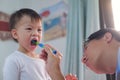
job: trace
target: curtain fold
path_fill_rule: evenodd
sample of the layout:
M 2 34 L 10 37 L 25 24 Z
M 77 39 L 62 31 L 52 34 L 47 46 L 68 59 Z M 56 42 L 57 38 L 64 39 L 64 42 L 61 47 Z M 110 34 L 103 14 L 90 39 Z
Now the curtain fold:
M 76 74 L 79 79 L 84 80 L 83 78 L 83 74 L 80 72 L 84 72 L 83 69 L 83 64 L 80 63 L 82 54 L 82 48 L 83 36 L 80 35 L 83 35 L 84 26 L 83 22 L 84 24 L 84 19 L 83 6 L 84 8 L 83 4 L 83 0 L 69 0 L 69 11 L 68 16 L 67 31 L 67 46 L 65 58 L 65 74 L 72 73 L 72 74 Z M 79 37 L 80 36 L 82 37 Z M 82 76 L 79 76 L 80 75 Z
M 112 5 L 112 1 L 110 0 L 99 0 L 100 11 L 99 9 L 100 13 L 100 28 L 114 28 L 114 22 L 113 18 Z M 115 80 L 115 73 L 113 74 L 106 74 L 106 80 Z
M 83 53 L 83 43 L 85 39 L 86 38 L 92 33 L 99 29 L 100 28 L 99 19 L 99 1 L 97 0 L 68 0 L 68 4 L 69 8 L 68 12 L 67 29 L 67 44 L 65 56 L 65 61 L 64 74 L 66 74 L 70 73 L 75 74 L 78 78 L 78 80 L 88 80 L 88 78 L 86 79 L 85 77 L 87 76 L 85 76 L 87 71 L 83 64 L 82 64 L 81 60 Z M 90 79 L 92 80 L 101 80 L 96 74 L 92 73 L 93 75 L 91 76 L 94 76 Z M 91 73 L 87 72 L 90 74 L 91 74 Z M 104 80 L 103 78 L 102 80 Z
M 86 21 L 86 25 L 85 28 L 86 26 L 86 31 L 84 33 L 86 34 L 86 38 L 92 33 L 99 29 L 100 29 L 100 25 L 99 16 L 99 1 L 97 0 L 86 0 L 85 7 L 86 5 L 86 10 L 85 8 L 86 12 L 86 19 L 85 23 Z

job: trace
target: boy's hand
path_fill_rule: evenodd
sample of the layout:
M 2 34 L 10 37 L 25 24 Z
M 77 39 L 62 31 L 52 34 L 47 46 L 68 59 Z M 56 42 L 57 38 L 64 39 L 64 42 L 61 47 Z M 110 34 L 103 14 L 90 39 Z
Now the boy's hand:
M 43 48 L 42 53 L 40 53 L 40 58 L 44 60 L 45 62 L 47 59 L 48 54 L 45 52 L 45 48 L 44 50 Z

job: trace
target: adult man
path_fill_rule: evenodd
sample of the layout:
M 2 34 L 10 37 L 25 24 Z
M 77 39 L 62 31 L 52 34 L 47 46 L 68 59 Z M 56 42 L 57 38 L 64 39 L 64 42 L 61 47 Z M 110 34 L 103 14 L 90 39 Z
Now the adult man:
M 97 73 L 101 73 L 112 74 L 116 72 L 117 75 L 116 76 L 116 79 L 119 80 L 120 80 L 120 78 L 117 76 L 118 74 L 119 76 L 120 70 L 120 33 L 115 30 L 111 29 L 102 29 L 94 33 L 89 36 L 87 41 L 85 42 L 84 49 L 84 55 L 82 61 L 85 65 L 95 72 Z
M 84 52 L 83 56 L 82 61 L 85 65 L 95 72 L 100 74 L 104 73 L 108 74 L 112 74 L 116 72 L 117 75 L 116 76 L 117 78 L 115 79 L 120 80 L 120 78 L 118 76 L 120 73 L 120 33 L 115 30 L 111 29 L 102 29 L 98 31 L 97 31 L 89 36 L 87 41 L 85 43 L 84 48 Z M 57 63 L 52 65 L 54 68 L 55 69 L 56 67 L 56 73 L 60 73 L 61 73 L 59 67 L 59 60 Z M 54 55 L 53 57 L 49 56 L 50 55 L 49 53 L 48 58 L 49 58 L 48 63 L 54 59 L 55 63 L 59 57 L 55 59 Z M 56 77 L 56 80 L 57 80 L 57 77 L 62 77 L 62 75 L 56 75 L 55 74 L 55 72 L 53 72 L 52 69 L 48 72 L 52 71 L 50 72 Z

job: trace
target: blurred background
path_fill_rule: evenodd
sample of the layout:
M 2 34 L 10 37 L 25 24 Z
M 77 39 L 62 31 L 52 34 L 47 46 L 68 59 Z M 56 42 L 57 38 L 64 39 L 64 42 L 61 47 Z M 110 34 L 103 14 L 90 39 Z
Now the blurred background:
M 43 19 L 43 27 L 44 29 L 43 34 L 43 38 L 42 42 L 44 43 L 48 43 L 52 45 L 56 48 L 61 52 L 63 56 L 61 64 L 61 68 L 64 75 L 65 75 L 69 73 L 75 74 L 78 78 L 80 80 L 115 80 L 114 75 L 106 74 L 96 74 L 90 70 L 81 63 L 81 58 L 83 54 L 83 43 L 90 34 L 101 28 L 114 28 L 118 30 L 120 30 L 120 26 L 119 28 L 120 22 L 120 15 L 119 0 L 0 0 L 0 80 L 3 80 L 3 77 L 2 72 L 4 64 L 5 58 L 18 48 L 18 44 L 12 40 L 9 29 L 8 28 L 8 23 L 10 15 L 17 10 L 21 9 L 22 8 L 29 8 L 33 9 L 38 12 Z M 40 52 L 40 48 L 39 48 L 35 51 L 39 54 Z

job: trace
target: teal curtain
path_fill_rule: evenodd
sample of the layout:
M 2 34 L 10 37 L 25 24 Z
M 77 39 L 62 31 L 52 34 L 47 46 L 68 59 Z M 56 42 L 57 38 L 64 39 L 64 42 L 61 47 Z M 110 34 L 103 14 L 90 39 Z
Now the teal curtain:
M 75 74 L 78 78 L 78 80 L 85 80 L 85 75 L 84 77 L 85 71 L 85 70 L 84 66 L 81 61 L 81 60 L 83 53 L 83 43 L 86 37 L 88 37 L 89 34 L 99 29 L 99 7 L 98 7 L 99 5 L 98 0 L 68 0 L 68 4 L 69 8 L 68 12 L 67 29 L 67 44 L 65 56 L 65 63 L 64 70 L 64 74 L 68 74 L 70 73 Z M 97 78 L 96 80 L 98 80 Z
M 85 30 L 84 34 L 86 34 L 85 37 L 86 38 L 92 33 L 99 29 L 100 29 L 100 21 L 99 17 L 100 19 L 99 14 L 99 0 L 86 0 L 85 5 L 85 14 L 84 12 L 85 15 L 83 16 L 86 16 L 85 24 L 84 28 L 85 26 Z

